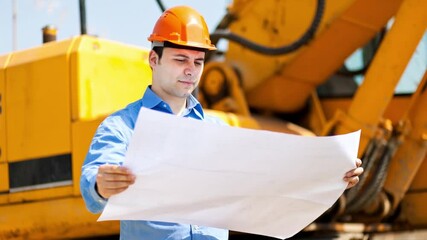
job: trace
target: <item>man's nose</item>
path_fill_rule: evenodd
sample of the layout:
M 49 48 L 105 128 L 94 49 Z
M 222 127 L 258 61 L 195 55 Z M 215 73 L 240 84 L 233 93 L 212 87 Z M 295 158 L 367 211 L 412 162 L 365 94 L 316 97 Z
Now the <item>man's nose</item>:
M 193 75 L 192 71 L 188 68 L 187 67 L 184 71 L 184 74 L 187 76 L 192 76 Z
M 188 76 L 193 76 L 196 70 L 196 69 L 195 65 L 190 63 L 191 64 L 188 64 L 184 70 L 184 74 Z

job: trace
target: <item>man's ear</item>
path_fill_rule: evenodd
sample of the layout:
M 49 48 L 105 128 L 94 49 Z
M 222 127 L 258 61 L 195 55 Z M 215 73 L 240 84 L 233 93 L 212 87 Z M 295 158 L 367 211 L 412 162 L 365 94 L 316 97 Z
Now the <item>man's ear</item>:
M 159 59 L 158 55 L 155 51 L 151 50 L 149 54 L 149 58 L 148 58 L 150 66 L 152 67 L 156 65 L 158 63 L 158 59 Z

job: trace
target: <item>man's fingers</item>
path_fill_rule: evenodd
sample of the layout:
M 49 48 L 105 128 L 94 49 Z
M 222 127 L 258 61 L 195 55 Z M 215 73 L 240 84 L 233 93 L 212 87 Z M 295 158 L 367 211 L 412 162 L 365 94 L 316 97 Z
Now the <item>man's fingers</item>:
M 358 167 L 358 168 L 352 170 L 346 173 L 344 180 L 345 178 L 345 180 L 355 176 L 358 176 L 362 174 L 364 170 L 362 167 Z
M 124 191 L 131 185 L 134 183 L 136 178 L 128 168 L 122 166 L 105 164 L 99 167 L 97 177 L 96 175 L 96 180 L 98 192 L 102 197 L 106 198 Z
M 115 181 L 107 182 L 100 180 L 102 181 L 97 181 L 98 187 L 104 189 L 118 189 L 127 187 L 132 184 L 133 184 L 133 182 L 127 181 Z
M 131 175 L 128 176 L 119 174 L 108 174 L 98 173 L 96 180 L 98 193 L 104 198 L 108 198 L 113 195 L 117 194 L 125 190 L 131 185 L 135 182 L 135 176 Z M 105 177 L 108 176 L 110 177 Z
M 359 181 L 359 176 L 363 173 L 364 169 L 361 166 L 362 163 L 360 159 L 357 159 L 356 162 L 356 168 L 351 170 L 346 173 L 343 180 L 348 182 L 347 189 L 348 189 L 356 185 Z
M 107 164 L 99 167 L 98 171 L 97 180 L 98 181 L 113 182 L 117 181 L 132 182 L 132 184 L 135 180 L 135 175 L 133 175 L 129 169 L 125 167 L 117 165 L 111 165 Z
M 110 196 L 116 194 L 120 193 L 127 189 L 128 187 L 127 185 L 126 187 L 113 189 L 106 189 L 106 194 L 109 194 Z
M 350 178 L 348 182 L 347 189 L 348 189 L 356 185 L 359 181 L 359 177 L 355 176 L 357 177 L 354 177 Z
M 99 173 L 96 177 L 96 181 L 100 184 L 106 184 L 106 185 L 118 183 L 122 184 L 126 184 L 129 185 L 134 183 L 136 177 L 133 175 L 129 175 L 111 174 L 107 174 Z
M 124 186 L 126 187 L 114 188 L 104 188 L 101 190 L 99 189 L 98 191 L 101 196 L 108 199 L 110 197 L 113 195 L 120 193 L 127 189 L 130 186 Z
M 134 182 L 135 180 L 135 176 L 132 174 L 121 174 L 113 173 L 115 174 L 110 173 L 106 173 L 100 172 L 97 176 L 97 181 L 114 182 L 116 181 L 121 182 Z
M 362 164 L 362 163 L 361 159 L 357 159 L 356 162 L 356 167 L 360 167 Z
M 128 168 L 123 166 L 118 165 L 114 165 L 106 164 L 105 165 L 101 165 L 98 170 L 99 173 L 106 173 L 123 174 L 130 174 L 131 172 Z

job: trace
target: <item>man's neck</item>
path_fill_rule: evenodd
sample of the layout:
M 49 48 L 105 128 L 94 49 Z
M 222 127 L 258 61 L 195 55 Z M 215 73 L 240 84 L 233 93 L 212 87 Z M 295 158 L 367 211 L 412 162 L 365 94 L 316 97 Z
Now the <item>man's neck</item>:
M 167 96 L 162 96 L 157 93 L 156 93 L 162 100 L 168 104 L 171 109 L 173 114 L 176 115 L 180 115 L 185 111 L 187 103 L 187 98 L 182 98 Z
M 164 101 L 168 103 L 174 115 L 182 115 L 186 108 L 186 99 L 177 99 L 179 100 L 169 101 Z

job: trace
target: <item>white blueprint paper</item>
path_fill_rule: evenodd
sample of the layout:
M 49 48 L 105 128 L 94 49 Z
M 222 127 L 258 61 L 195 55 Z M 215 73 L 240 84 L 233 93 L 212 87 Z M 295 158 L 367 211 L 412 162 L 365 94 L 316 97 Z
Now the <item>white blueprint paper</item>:
M 158 112 L 142 108 L 137 121 L 134 134 L 125 159 L 124 165 L 128 166 L 136 176 L 136 182 L 125 191 L 110 198 L 99 220 L 146 220 L 185 223 L 264 235 L 280 238 L 288 238 L 300 231 L 333 205 L 348 185 L 343 180 L 345 173 L 355 167 L 360 135 L 360 131 L 342 135 L 326 137 L 308 137 L 265 131 L 245 129 L 218 125 Z

